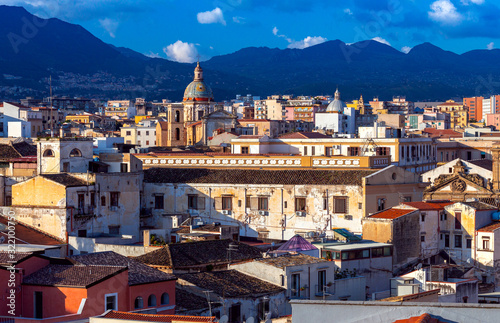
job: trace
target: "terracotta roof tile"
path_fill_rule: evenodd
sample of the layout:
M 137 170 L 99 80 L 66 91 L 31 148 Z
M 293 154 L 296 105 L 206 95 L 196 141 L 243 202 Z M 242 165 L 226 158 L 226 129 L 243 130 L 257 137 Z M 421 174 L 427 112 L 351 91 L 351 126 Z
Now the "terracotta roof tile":
M 65 242 L 56 237 L 23 223 L 16 222 L 16 233 L 15 238 L 17 244 L 22 244 L 45 245 L 58 245 L 65 244 Z M 6 217 L 0 216 L 0 224 L 7 225 L 8 221 Z M 7 238 L 7 232 L 0 232 L 0 236 L 4 236 Z M 7 240 L 6 238 L 4 244 L 7 244 Z
M 66 173 L 61 173 L 57 174 L 48 174 L 38 175 L 67 187 L 84 186 L 91 185 L 86 181 L 84 180 Z
M 370 218 L 391 219 L 395 219 L 413 212 L 415 212 L 415 210 L 411 209 L 401 209 L 391 208 L 374 214 L 370 216 Z
M 451 129 L 441 129 L 429 128 L 425 128 L 422 132 L 427 134 L 432 138 L 451 138 L 449 137 L 456 138 L 462 138 L 463 136 L 462 134 L 458 132 Z
M 444 323 L 444 322 L 439 320 L 439 319 L 431 317 L 431 315 L 425 313 L 417 317 L 412 317 L 408 319 L 396 320 L 398 321 L 392 322 L 395 323 Z
M 51 264 L 35 272 L 23 279 L 23 284 L 49 286 L 64 286 L 85 287 L 87 288 L 115 275 L 127 270 L 127 268 L 122 266 L 99 266 L 65 265 L 59 265 Z
M 135 285 L 144 284 L 162 281 L 175 280 L 175 276 L 163 272 L 139 262 L 131 258 L 126 257 L 111 251 L 101 252 L 82 255 L 77 255 L 67 258 L 78 264 L 89 265 L 100 265 L 123 266 L 128 266 L 129 285 Z
M 238 246 L 237 251 L 231 251 L 231 257 L 232 261 L 253 259 L 262 257 L 262 252 L 258 249 L 249 245 L 227 239 L 222 240 L 213 240 L 170 244 L 160 249 L 135 258 L 139 262 L 149 265 L 158 266 L 164 266 L 172 268 L 177 268 L 200 266 L 204 266 L 217 263 L 227 263 L 228 259 L 228 252 L 229 244 L 233 243 Z
M 279 136 L 279 139 L 314 139 L 333 138 L 330 136 L 326 135 L 316 132 L 295 132 L 293 133 L 289 133 Z
M 0 251 L 0 265 L 5 265 L 12 264 L 9 262 L 13 262 L 18 263 L 32 256 L 34 254 L 31 252 L 16 252 L 13 254 L 6 251 Z
M 171 315 L 148 314 L 134 313 L 114 311 L 110 311 L 103 316 L 105 318 L 121 320 L 133 321 L 152 322 L 170 322 L 174 321 L 181 322 L 216 322 L 216 317 L 200 316 L 193 316 Z
M 500 228 L 500 222 L 493 222 L 489 224 L 477 230 L 477 231 L 486 232 L 492 232 L 499 228 Z
M 151 168 L 144 171 L 144 182 L 153 183 L 213 183 L 236 184 L 271 184 L 294 185 L 356 185 L 361 186 L 363 178 L 376 172 L 376 170 L 295 170 L 291 169 L 283 170 L 256 170 L 234 169 L 204 169 L 182 168 Z
M 235 270 L 227 270 L 225 271 L 216 271 L 195 273 L 183 274 L 178 275 L 179 279 L 184 280 L 202 289 L 212 291 L 219 296 L 223 296 L 226 298 L 232 298 L 249 297 L 258 298 L 264 295 L 275 294 L 280 293 L 285 291 L 285 289 L 257 278 L 247 275 Z
M 180 314 L 184 312 L 191 311 L 202 310 L 208 309 L 207 299 L 203 297 L 197 295 L 186 290 L 180 288 L 176 286 L 175 295 L 175 301 L 176 309 L 175 307 L 176 314 Z M 216 302 L 216 306 L 212 303 L 212 308 L 222 305 Z
M 435 202 L 431 201 L 425 202 L 417 201 L 419 202 L 403 202 L 402 204 L 416 208 L 420 210 L 443 210 L 445 206 L 452 204 L 453 204 L 453 202 L 445 201 Z

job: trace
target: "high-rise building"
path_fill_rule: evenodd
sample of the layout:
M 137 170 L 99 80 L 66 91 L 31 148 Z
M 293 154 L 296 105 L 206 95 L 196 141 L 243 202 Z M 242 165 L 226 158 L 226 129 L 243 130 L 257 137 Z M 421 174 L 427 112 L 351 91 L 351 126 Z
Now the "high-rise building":
M 467 98 L 463 98 L 463 105 L 468 108 L 469 112 L 469 121 L 478 121 L 483 119 L 483 97 L 471 97 Z

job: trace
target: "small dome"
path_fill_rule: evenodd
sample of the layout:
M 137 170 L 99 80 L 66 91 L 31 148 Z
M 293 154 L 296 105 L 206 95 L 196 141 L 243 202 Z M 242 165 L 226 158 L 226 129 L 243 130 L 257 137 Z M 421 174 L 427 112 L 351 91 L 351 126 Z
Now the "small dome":
M 194 72 L 194 80 L 186 88 L 183 99 L 185 101 L 191 100 L 196 101 L 206 101 L 213 100 L 213 94 L 211 88 L 207 85 L 205 83 L 203 79 L 203 71 L 201 67 L 199 62 L 198 62 Z
M 341 100 L 340 99 L 340 93 L 337 88 L 335 93 L 334 100 L 330 102 L 330 103 L 327 107 L 326 112 L 342 113 L 344 108 L 346 108 L 347 107 L 345 103 Z

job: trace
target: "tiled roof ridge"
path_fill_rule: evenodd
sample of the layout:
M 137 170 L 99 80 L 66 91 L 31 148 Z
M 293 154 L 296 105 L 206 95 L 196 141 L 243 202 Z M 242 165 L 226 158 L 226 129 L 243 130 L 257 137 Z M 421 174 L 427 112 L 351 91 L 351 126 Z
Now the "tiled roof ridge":
M 122 315 L 130 317 L 154 318 L 158 318 L 173 319 L 170 322 L 175 319 L 178 320 L 186 319 L 184 320 L 194 320 L 202 322 L 206 321 L 207 322 L 211 322 L 217 319 L 213 316 L 211 317 L 207 316 L 203 316 L 181 315 L 170 315 L 156 314 L 138 313 L 134 313 L 119 311 L 115 311 L 113 310 L 103 315 L 108 318 L 113 318 L 118 315 Z
M 15 220 L 16 225 L 20 225 L 26 227 L 39 233 L 47 236 L 51 238 L 61 242 L 62 244 L 66 244 L 66 242 L 64 240 L 53 235 L 37 228 L 28 224 Z M 1 215 L 0 216 L 6 218 L 5 216 Z

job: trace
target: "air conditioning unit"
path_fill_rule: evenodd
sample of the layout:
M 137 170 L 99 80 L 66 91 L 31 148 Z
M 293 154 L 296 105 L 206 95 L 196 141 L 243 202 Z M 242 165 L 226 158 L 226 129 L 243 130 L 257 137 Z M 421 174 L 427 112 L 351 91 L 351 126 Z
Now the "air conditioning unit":
M 231 210 L 222 210 L 222 214 L 225 215 L 231 215 Z
M 351 215 L 344 215 L 344 219 L 347 220 L 353 220 L 353 216 Z
M 304 211 L 296 211 L 296 216 L 304 217 L 306 216 L 306 212 Z
M 268 215 L 268 211 L 259 211 L 259 215 L 263 216 L 267 216 Z

